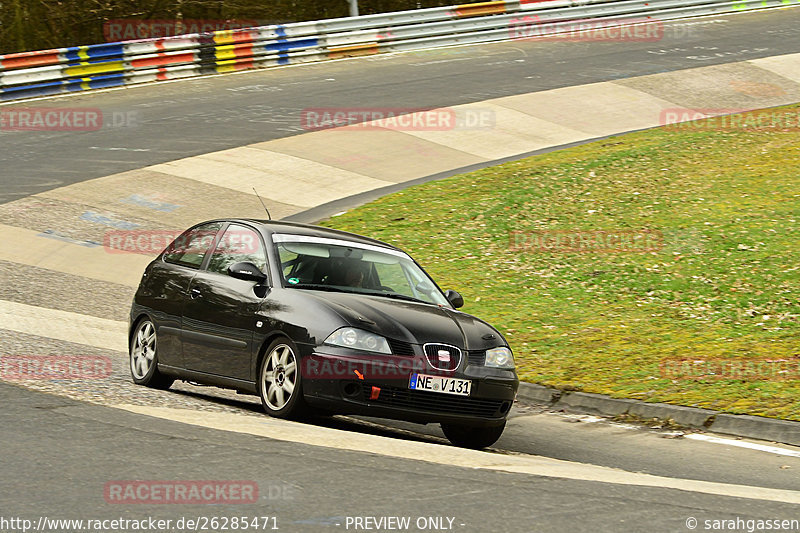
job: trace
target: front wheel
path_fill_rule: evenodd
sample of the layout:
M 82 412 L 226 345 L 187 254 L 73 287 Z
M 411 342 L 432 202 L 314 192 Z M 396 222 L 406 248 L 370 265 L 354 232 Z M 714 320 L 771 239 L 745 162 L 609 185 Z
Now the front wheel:
M 138 323 L 134 334 L 130 342 L 130 368 L 133 381 L 137 384 L 159 389 L 168 389 L 173 383 L 175 379 L 158 372 L 157 338 L 155 325 L 147 318 Z
M 258 388 L 263 407 L 270 416 L 281 418 L 297 418 L 307 415 L 309 411 L 302 394 L 301 385 L 302 380 L 299 356 L 293 343 L 288 338 L 279 338 L 272 342 L 267 349 L 260 367 Z
M 492 445 L 499 439 L 503 432 L 505 427 L 505 420 L 502 424 L 495 426 L 470 426 L 455 424 L 442 423 L 441 427 L 444 434 L 453 445 L 466 448 L 475 449 L 481 449 Z

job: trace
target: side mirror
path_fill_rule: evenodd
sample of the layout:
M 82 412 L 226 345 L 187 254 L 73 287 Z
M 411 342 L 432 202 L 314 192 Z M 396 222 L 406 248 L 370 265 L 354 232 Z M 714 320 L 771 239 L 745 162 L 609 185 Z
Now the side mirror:
M 267 280 L 267 276 L 254 264 L 250 262 L 240 262 L 232 264 L 228 268 L 228 274 L 232 277 L 243 280 L 261 283 Z
M 464 303 L 463 297 L 457 291 L 451 290 L 446 290 L 445 295 L 446 299 L 452 304 L 454 308 L 458 308 L 463 307 Z

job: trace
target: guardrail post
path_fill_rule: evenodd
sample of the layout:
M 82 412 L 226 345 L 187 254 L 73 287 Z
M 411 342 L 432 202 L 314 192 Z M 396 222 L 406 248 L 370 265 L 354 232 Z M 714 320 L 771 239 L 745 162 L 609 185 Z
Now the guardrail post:
M 346 0 L 349 2 L 350 8 L 350 15 L 351 17 L 355 17 L 359 16 L 358 0 Z

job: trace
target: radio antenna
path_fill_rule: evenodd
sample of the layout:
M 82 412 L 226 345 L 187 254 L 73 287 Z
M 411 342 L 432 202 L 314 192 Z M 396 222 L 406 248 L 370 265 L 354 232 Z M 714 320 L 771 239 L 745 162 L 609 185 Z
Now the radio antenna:
M 270 221 L 272 220 L 271 215 L 267 207 L 254 187 L 253 186 L 253 190 L 256 195 L 261 203 L 267 214 Z

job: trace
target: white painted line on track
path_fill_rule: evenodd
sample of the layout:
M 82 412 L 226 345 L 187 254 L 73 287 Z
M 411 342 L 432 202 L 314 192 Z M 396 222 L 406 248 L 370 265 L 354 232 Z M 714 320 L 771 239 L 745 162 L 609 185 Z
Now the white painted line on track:
M 127 352 L 127 323 L 106 319 L 65 311 L 57 310 L 8 301 L 0 300 L 0 329 L 7 330 L 105 349 Z
M 119 151 L 142 152 L 149 152 L 152 150 L 148 149 L 127 148 L 123 147 L 101 147 L 91 146 L 88 148 L 94 150 L 115 151 Z
M 588 423 L 606 422 L 610 421 L 606 418 L 592 415 L 578 414 L 572 414 L 568 413 L 566 414 L 559 414 L 560 417 L 565 419 L 578 421 L 579 422 Z
M 731 439 L 704 434 L 686 434 L 683 438 L 723 445 L 739 447 L 779 455 L 800 458 L 800 450 L 792 450 L 780 447 L 767 445 L 741 440 Z
M 732 446 L 773 454 L 791 457 L 796 457 L 800 458 L 800 449 L 795 450 L 747 441 L 728 438 L 702 433 L 686 433 L 682 431 L 662 431 L 654 430 L 665 436 L 674 437 L 682 437 L 687 439 L 705 442 L 713 444 Z M 578 422 L 591 424 L 600 423 L 616 428 L 634 430 L 640 431 L 648 428 L 645 426 L 640 426 L 615 422 L 609 419 L 592 415 L 570 414 L 559 414 L 560 417 Z

